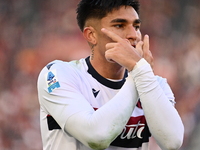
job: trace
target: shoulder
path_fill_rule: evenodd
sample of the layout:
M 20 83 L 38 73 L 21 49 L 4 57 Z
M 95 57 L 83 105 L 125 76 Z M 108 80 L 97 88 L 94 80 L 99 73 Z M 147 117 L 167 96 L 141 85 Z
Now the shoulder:
M 83 59 L 79 60 L 78 60 L 67 62 L 59 60 L 56 60 L 49 63 L 43 68 L 39 74 L 38 79 L 38 85 L 46 85 L 47 83 L 49 84 L 52 82 L 59 81 L 59 83 L 69 83 L 76 82 L 77 78 L 77 76 L 81 76 L 79 75 L 81 74 L 79 70 L 82 70 L 79 68 L 83 68 L 84 63 Z
M 85 59 L 79 59 L 81 60 L 76 60 L 70 61 L 68 62 L 59 60 L 55 60 L 49 63 L 41 70 L 40 75 L 43 74 L 51 72 L 55 72 L 55 71 L 60 75 L 64 74 L 66 75 L 73 74 L 71 73 L 78 71 L 76 70 L 81 70 L 79 69 L 83 66 L 84 62 L 83 60 Z
M 63 72 L 67 72 L 64 70 L 68 69 L 67 70 L 71 67 L 70 66 L 68 62 L 64 62 L 59 60 L 54 60 L 56 61 L 53 61 L 49 63 L 43 68 L 39 74 L 38 80 L 47 79 L 48 81 L 48 77 L 50 80 L 50 78 L 54 78 L 52 77 L 55 76 L 58 72 L 59 74 L 60 75 L 65 73 Z M 43 78 L 44 77 L 46 78 Z
M 43 69 L 44 70 L 49 70 L 50 71 L 54 69 L 58 70 L 62 70 L 65 71 L 66 69 L 70 69 L 73 64 L 74 61 L 66 62 L 67 61 L 55 60 L 51 62 L 46 65 Z

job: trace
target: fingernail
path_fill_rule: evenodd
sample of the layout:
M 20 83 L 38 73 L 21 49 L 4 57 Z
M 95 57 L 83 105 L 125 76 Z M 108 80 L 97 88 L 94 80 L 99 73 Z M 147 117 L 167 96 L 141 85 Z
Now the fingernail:
M 145 34 L 146 38 L 149 38 L 149 35 L 146 34 L 146 36 Z

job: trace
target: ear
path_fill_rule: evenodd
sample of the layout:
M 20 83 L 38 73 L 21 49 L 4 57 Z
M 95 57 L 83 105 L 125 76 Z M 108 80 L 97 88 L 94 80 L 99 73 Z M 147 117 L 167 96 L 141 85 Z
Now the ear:
M 88 42 L 94 45 L 98 44 L 97 43 L 97 38 L 95 33 L 95 29 L 93 27 L 89 26 L 90 27 L 85 27 L 83 31 L 83 35 Z

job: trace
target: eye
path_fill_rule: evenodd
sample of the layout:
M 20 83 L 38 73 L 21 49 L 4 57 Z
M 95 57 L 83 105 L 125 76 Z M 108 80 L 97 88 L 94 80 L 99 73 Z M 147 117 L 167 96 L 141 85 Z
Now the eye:
M 138 25 L 134 26 L 134 27 L 136 31 L 140 29 L 140 25 Z
M 123 28 L 125 26 L 122 24 L 117 24 L 115 25 L 114 26 L 114 27 L 119 28 Z

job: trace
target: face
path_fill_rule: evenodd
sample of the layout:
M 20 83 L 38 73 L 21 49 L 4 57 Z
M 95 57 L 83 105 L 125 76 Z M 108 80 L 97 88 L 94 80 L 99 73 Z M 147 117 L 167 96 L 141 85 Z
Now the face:
M 105 45 L 110 42 L 114 42 L 112 40 L 101 32 L 101 28 L 105 28 L 113 32 L 121 37 L 121 38 L 129 40 L 132 46 L 134 46 L 141 40 L 141 36 L 140 27 L 141 22 L 137 13 L 131 6 L 126 6 L 128 7 L 123 6 L 119 8 L 121 9 L 115 10 L 114 10 L 105 17 L 101 19 L 102 20 L 96 22 L 96 26 L 94 26 L 94 27 L 96 31 L 97 41 L 97 45 L 100 50 L 103 51 L 105 50 Z

